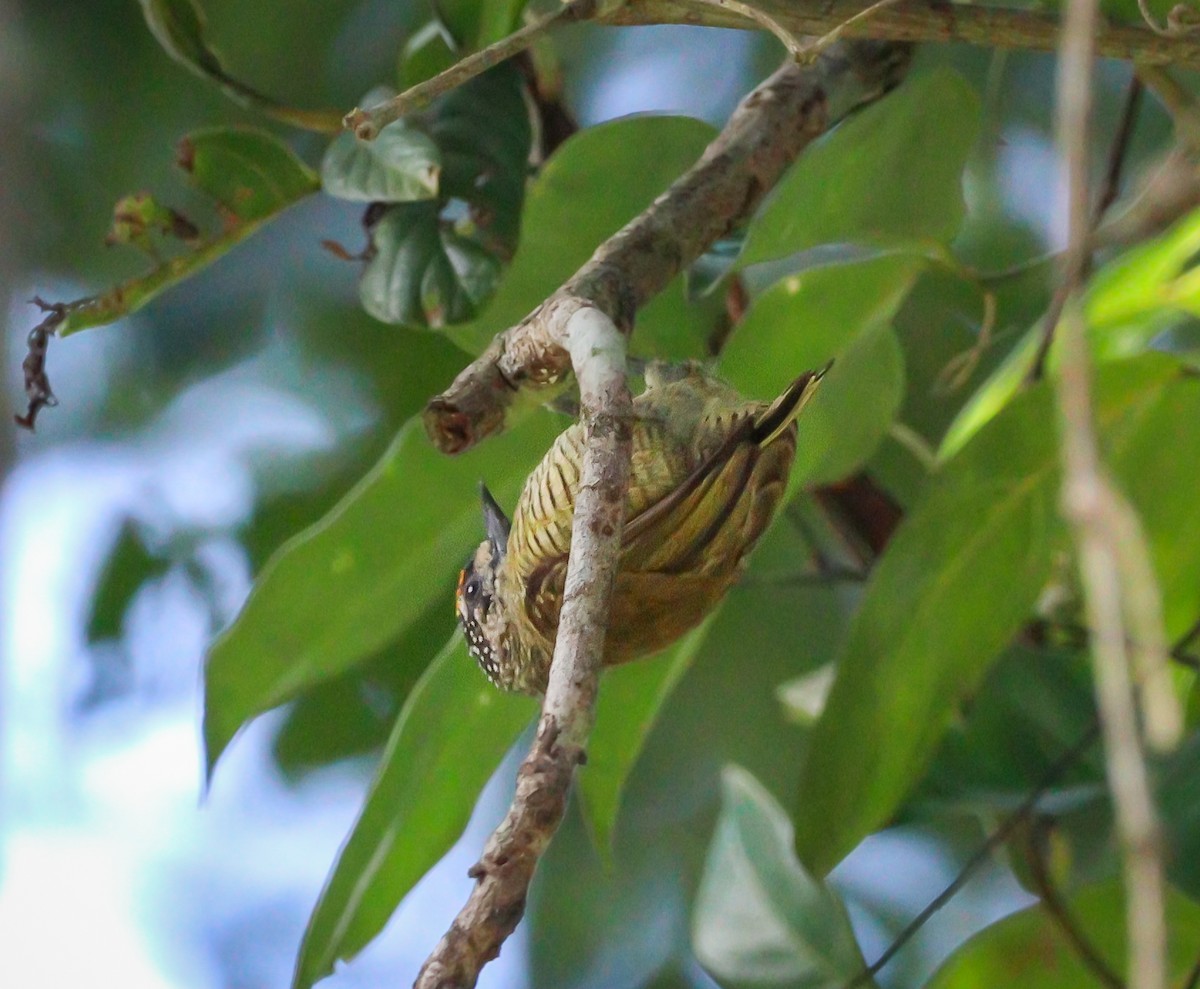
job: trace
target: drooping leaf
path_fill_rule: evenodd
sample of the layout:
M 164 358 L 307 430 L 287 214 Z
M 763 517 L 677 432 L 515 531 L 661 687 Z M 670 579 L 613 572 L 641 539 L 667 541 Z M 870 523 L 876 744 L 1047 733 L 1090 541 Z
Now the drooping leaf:
M 611 853 L 613 836 L 626 783 L 660 711 L 676 685 L 690 666 L 704 640 L 711 618 L 659 656 L 618 667 L 605 673 L 597 705 L 596 723 L 587 747 L 588 761 L 578 777 L 583 806 L 597 848 L 604 856 Z
M 341 129 L 341 114 L 335 111 L 304 110 L 285 106 L 231 76 L 208 43 L 204 15 L 195 0 L 139 0 L 147 24 L 152 34 L 170 57 L 198 75 L 216 83 L 235 102 L 292 125 L 325 133 L 338 133 Z
M 475 353 L 482 349 L 497 331 L 518 322 L 582 266 L 602 242 L 649 205 L 658 194 L 695 162 L 715 132 L 709 125 L 688 117 L 632 117 L 585 129 L 572 137 L 549 159 L 529 189 L 523 216 L 521 245 L 494 298 L 476 321 L 449 331 L 454 340 Z M 681 278 L 639 313 L 631 346 L 635 352 L 649 356 L 682 357 L 701 355 L 721 300 L 690 306 L 684 301 Z M 623 179 L 613 184 L 614 174 Z
M 373 254 L 360 279 L 359 292 L 363 307 L 380 321 L 418 328 L 438 328 L 470 319 L 492 292 L 501 271 L 498 260 L 475 242 L 456 233 L 452 226 L 441 220 L 435 202 L 394 204 L 371 230 Z
M 338 858 L 308 924 L 294 976 L 293 989 L 306 989 L 331 972 L 336 961 L 354 956 L 378 934 L 408 891 L 450 848 L 463 831 L 482 787 L 536 710 L 530 698 L 498 691 L 488 683 L 467 653 L 462 638 L 456 633 L 412 690 L 398 718 L 362 812 Z
M 250 128 L 211 128 L 192 132 L 180 141 L 176 159 L 192 183 L 219 203 L 228 215 L 242 222 L 258 221 L 269 217 L 318 188 L 318 176 L 302 162 L 288 146 L 267 132 Z
M 441 157 L 438 147 L 430 136 L 402 119 L 385 126 L 372 141 L 363 141 L 348 132 L 338 136 L 327 148 L 320 167 L 323 190 L 338 198 L 354 201 L 411 202 L 435 198 L 438 194 L 441 169 Z M 368 107 L 387 98 L 389 92 L 368 94 L 362 102 Z
M 807 873 L 795 857 L 791 824 L 782 808 L 755 778 L 738 766 L 728 766 L 722 776 L 722 810 L 713 838 L 697 898 L 693 921 L 693 944 L 700 961 L 724 985 L 785 985 L 815 989 L 840 989 L 858 975 L 865 965 L 844 907 L 834 892 Z
M 1059 477 L 1053 395 L 1045 383 L 1012 402 L 935 479 L 927 495 L 905 521 L 875 569 L 863 603 L 840 654 L 838 675 L 805 762 L 796 824 L 801 860 L 822 875 L 865 836 L 888 819 L 925 767 L 944 730 L 957 698 L 974 686 L 1033 607 L 1064 534 L 1057 508 Z M 1146 416 L 1178 373 L 1171 360 L 1151 356 L 1103 368 L 1096 389 L 1097 419 L 1116 467 Z M 1178 379 L 1173 387 L 1191 391 L 1190 384 Z
M 957 232 L 964 214 L 962 171 L 978 130 L 979 104 L 973 88 L 952 70 L 941 69 L 909 77 L 896 91 L 852 117 L 806 152 L 784 177 L 750 226 L 739 267 L 779 258 L 825 243 L 851 242 L 890 243 L 929 240 L 947 243 Z
M 927 984 L 928 989 L 974 989 L 979 986 L 1018 985 L 1025 989 L 1070 989 L 1099 984 L 1095 973 L 1085 963 L 1058 921 L 1042 906 L 1033 906 L 1007 917 L 970 938 L 939 969 Z M 1122 978 L 1127 974 L 1126 915 L 1122 885 L 1117 881 L 1084 890 L 1068 898 L 1068 908 L 1075 922 L 1111 972 Z M 1167 985 L 1181 985 L 1200 953 L 1200 906 L 1169 888 L 1166 905 L 1168 926 Z
M 449 458 L 437 452 L 428 441 L 418 418 L 406 425 L 382 459 L 327 517 L 283 546 L 266 565 L 238 619 L 211 649 L 206 669 L 204 733 L 209 770 L 243 722 L 369 657 L 403 633 L 452 582 L 467 553 L 482 539 L 477 483 L 484 478 L 502 503 L 511 506 L 525 477 L 562 426 L 553 416 L 542 412 L 528 417 L 517 427 L 460 457 Z M 446 611 L 446 629 L 452 628 L 453 617 Z
M 139 310 L 163 292 L 198 273 L 261 228 L 267 222 L 320 188 L 315 174 L 302 163 L 286 145 L 267 133 L 247 128 L 215 128 L 194 132 L 180 141 L 178 161 L 192 182 L 201 190 L 213 198 L 228 220 L 219 234 L 204 238 L 189 229 L 185 252 L 159 262 L 149 272 L 126 281 L 102 293 L 66 304 L 66 317 L 57 330 L 62 337 L 84 329 L 109 324 Z
M 815 268 L 782 279 L 756 299 L 723 350 L 719 365 L 722 375 L 746 395 L 766 399 L 774 397 L 803 370 L 821 367 L 832 358 L 835 363 L 801 417 L 799 448 L 792 478 L 793 487 L 830 482 L 844 477 L 865 462 L 893 421 L 904 391 L 903 359 L 889 322 L 924 265 L 922 257 L 895 252 L 856 262 Z

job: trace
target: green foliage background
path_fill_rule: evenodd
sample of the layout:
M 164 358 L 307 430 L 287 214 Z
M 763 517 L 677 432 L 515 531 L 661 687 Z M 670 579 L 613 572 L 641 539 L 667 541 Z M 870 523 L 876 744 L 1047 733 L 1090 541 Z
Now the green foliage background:
M 723 985 L 843 986 L 864 964 L 858 929 L 899 925 L 883 899 L 848 895 L 834 869 L 863 840 L 893 827 L 920 828 L 957 860 L 1086 731 L 1092 717 L 1090 677 L 1065 529 L 1058 515 L 1058 458 L 1051 384 L 1017 389 L 1053 281 L 1053 266 L 1035 263 L 1011 278 L 986 275 L 1042 253 L 1041 231 L 1011 205 L 1009 144 L 1047 137 L 1053 62 L 1045 56 L 928 46 L 898 91 L 836 128 L 795 165 L 748 227 L 734 267 L 751 290 L 752 304 L 714 366 L 747 395 L 770 397 L 800 370 L 837 360 L 802 423 L 793 495 L 738 588 L 704 626 L 659 658 L 609 674 L 573 813 L 548 855 L 530 901 L 531 984 L 701 985 L 698 963 Z M 386 133 L 370 148 L 265 122 L 166 59 L 132 3 L 31 4 L 22 13 L 34 54 L 56 49 L 54 84 L 24 92 L 26 120 L 39 122 L 13 161 L 45 172 L 23 209 L 25 274 L 74 279 L 96 292 L 132 278 L 148 318 L 90 332 L 122 334 L 133 354 L 86 425 L 62 409 L 43 418 L 50 442 L 83 431 L 120 435 L 157 415 L 188 381 L 220 371 L 283 331 L 301 356 L 295 380 L 345 370 L 375 414 L 368 425 L 344 429 L 334 450 L 289 467 L 238 534 L 257 577 L 252 595 L 207 657 L 204 730 L 210 773 L 247 720 L 285 704 L 274 748 L 281 772 L 295 776 L 358 754 L 379 760 L 364 810 L 333 868 L 299 953 L 295 985 L 308 986 L 368 944 L 411 888 L 460 835 L 480 790 L 534 714 L 530 701 L 495 694 L 464 654 L 448 607 L 457 570 L 478 535 L 476 482 L 482 477 L 507 506 L 565 418 L 530 408 L 506 435 L 457 460 L 433 452 L 415 415 L 489 337 L 525 314 L 698 157 L 714 130 L 696 119 L 658 114 L 586 126 L 532 168 L 525 84 L 514 68 L 499 69 Z M 1200 616 L 1200 391 L 1192 262 L 1200 220 L 1193 213 L 1148 243 L 1104 254 L 1088 286 L 1089 339 L 1097 365 L 1096 416 L 1108 463 L 1141 515 L 1164 596 L 1168 635 L 1179 640 Z M 143 0 L 142 8 L 177 60 L 254 84 L 220 82 L 243 103 L 347 109 L 374 86 L 408 83 L 448 60 L 448 40 L 469 49 L 507 33 L 520 13 L 513 5 L 469 0 L 438 6 L 446 31 L 430 33 L 424 5 L 323 2 L 296 18 L 286 4 L 206 4 L 215 62 L 183 0 Z M 1054 824 L 1055 881 L 1118 972 L 1123 964 L 1119 869 L 1099 754 L 1093 750 L 1057 782 L 1043 806 Z M 1181 980 L 1199 953 L 1200 831 L 1194 674 L 1181 668 L 1177 687 L 1191 714 L 1185 745 L 1155 768 L 1170 840 L 1172 974 Z M 1083 975 L 1048 913 L 1032 906 L 961 943 L 929 985 L 1078 985 Z M 906 510 L 905 522 L 865 583 L 811 580 L 813 551 L 844 563 L 808 489 L 866 470 Z M 638 316 L 635 352 L 676 359 L 702 355 L 721 318 L 723 283 L 702 292 L 700 277 L 679 281 Z M 133 249 L 100 253 L 108 203 L 140 188 L 202 223 L 201 244 L 151 243 L 171 256 L 153 282 Z M 136 587 L 194 546 L 195 532 L 154 548 L 130 521 L 96 591 L 90 634 L 111 637 Z M 601 84 L 609 39 L 575 30 L 561 43 L 568 101 Z M 357 271 L 316 247 L 331 232 L 353 252 L 363 202 L 383 203 L 368 226 L 377 252 Z M 1169 121 L 1150 104 L 1133 136 L 1131 175 L 1170 146 Z M 817 720 L 787 704 L 788 688 L 833 662 L 837 676 Z M 1097 135 L 1110 134 L 1127 69 L 1104 66 Z M 915 953 L 888 969 L 889 985 L 921 985 L 930 976 Z M 186 132 L 196 153 L 184 184 L 172 172 L 172 140 Z M 749 86 L 776 54 L 768 41 L 738 67 Z M 1031 882 L 1023 844 L 1007 849 L 1018 880 Z M 945 371 L 966 354 L 977 359 L 951 388 Z M 979 337 L 987 297 L 996 305 L 989 340 Z M 68 330 L 103 321 L 86 309 Z

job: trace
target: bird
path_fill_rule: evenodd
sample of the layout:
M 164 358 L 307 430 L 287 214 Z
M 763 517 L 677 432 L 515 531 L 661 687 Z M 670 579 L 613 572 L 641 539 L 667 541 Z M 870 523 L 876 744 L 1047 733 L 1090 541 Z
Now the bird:
M 657 652 L 700 623 L 736 581 L 751 550 L 772 519 L 784 495 L 797 446 L 797 416 L 812 397 L 829 366 L 799 375 L 773 402 L 748 400 L 695 361 L 676 366 L 654 361 L 645 368 L 646 389 L 633 400 L 631 469 L 619 562 L 603 656 L 603 666 L 612 666 Z M 485 537 L 459 573 L 454 605 L 469 651 L 492 683 L 501 689 L 540 696 L 546 688 L 563 595 L 576 493 L 579 485 L 585 442 L 584 426 L 578 421 L 559 435 L 525 482 L 511 521 L 484 484 L 480 484 Z

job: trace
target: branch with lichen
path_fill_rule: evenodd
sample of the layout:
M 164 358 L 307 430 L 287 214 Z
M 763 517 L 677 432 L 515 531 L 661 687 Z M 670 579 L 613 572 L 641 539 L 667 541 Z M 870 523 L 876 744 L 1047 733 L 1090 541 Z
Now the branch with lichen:
M 499 335 L 484 356 L 468 367 L 448 390 L 430 403 L 425 417 L 432 436 L 444 451 L 456 452 L 503 428 L 505 410 L 519 389 L 546 387 L 573 372 L 579 383 L 587 439 L 573 525 L 570 557 L 555 651 L 535 742 L 520 770 L 513 804 L 470 873 L 477 882 L 468 900 L 417 976 L 417 988 L 470 987 L 520 921 L 535 867 L 563 817 L 575 767 L 583 762 L 593 719 L 611 595 L 617 569 L 629 470 L 632 407 L 625 374 L 626 341 L 636 312 L 712 242 L 748 216 L 800 151 L 846 111 L 883 94 L 898 82 L 909 62 L 906 46 L 859 42 L 834 45 L 811 66 L 786 65 L 746 97 L 697 164 L 642 214 L 598 249 L 591 261 L 522 323 Z

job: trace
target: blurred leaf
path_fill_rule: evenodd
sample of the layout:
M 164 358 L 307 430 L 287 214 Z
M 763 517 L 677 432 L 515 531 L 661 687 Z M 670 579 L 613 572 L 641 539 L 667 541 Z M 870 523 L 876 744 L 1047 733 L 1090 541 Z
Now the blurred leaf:
M 498 691 L 489 684 L 467 653 L 461 635 L 455 634 L 412 690 L 398 718 L 362 812 L 342 850 L 310 919 L 297 962 L 293 989 L 306 989 L 333 971 L 336 961 L 354 956 L 378 934 L 408 891 L 450 848 L 463 831 L 482 788 L 536 710 L 530 698 Z
M 824 243 L 859 241 L 889 243 L 928 239 L 945 243 L 957 234 L 965 212 L 962 190 L 962 171 L 978 130 L 979 106 L 975 91 L 962 77 L 947 69 L 911 76 L 893 93 L 851 117 L 806 152 L 784 177 L 750 226 L 739 267 L 790 255 Z
M 597 848 L 602 856 L 611 856 L 613 837 L 626 782 L 665 703 L 701 648 L 711 622 L 712 615 L 706 621 L 657 657 L 619 666 L 605 673 L 598 699 L 595 726 L 587 747 L 588 762 L 579 775 L 579 787 L 585 813 Z
M 497 331 L 517 323 L 579 269 L 602 242 L 643 210 L 699 157 L 715 133 L 711 126 L 688 117 L 630 117 L 582 130 L 560 147 L 544 166 L 528 191 L 522 222 L 522 240 L 512 264 L 492 301 L 475 322 L 449 331 L 452 338 L 466 349 L 478 353 Z M 678 280 L 638 314 L 637 329 L 630 343 L 636 353 L 654 356 L 700 356 L 721 300 L 703 306 L 688 306 L 683 298 L 682 279 Z
M 447 39 L 444 27 L 436 21 L 430 21 L 411 35 L 405 43 L 400 58 L 400 84 L 402 89 L 410 88 L 436 75 L 453 65 L 457 58 Z
M 354 201 L 411 202 L 434 198 L 438 195 L 441 160 L 438 148 L 431 137 L 402 119 L 385 126 L 373 141 L 362 141 L 349 132 L 341 134 L 327 148 L 320 167 L 323 190 L 338 198 Z M 387 98 L 391 91 L 381 95 L 378 91 L 363 98 L 363 105 L 370 106 Z
M 455 41 L 462 55 L 484 47 L 507 36 L 519 26 L 521 13 L 528 0 L 431 0 L 434 11 L 439 21 Z
M 408 422 L 377 466 L 321 521 L 283 546 L 265 567 L 239 617 L 211 648 L 207 665 L 204 730 L 209 774 L 226 745 L 245 721 L 364 660 L 401 635 L 452 582 L 465 557 L 482 537 L 477 485 L 483 477 L 503 504 L 512 504 L 525 477 L 562 426 L 552 415 L 543 413 L 527 416 L 519 426 L 458 458 L 444 457 L 427 441 L 419 418 Z M 446 611 L 446 628 L 450 629 L 454 617 Z
M 1023 989 L 1071 989 L 1098 984 L 1095 974 L 1081 961 L 1079 953 L 1047 910 L 1035 905 L 999 921 L 968 940 L 935 972 L 926 989 L 975 989 L 980 986 L 1020 985 Z M 1123 889 L 1118 881 L 1087 889 L 1069 898 L 1068 905 L 1075 922 L 1112 971 L 1124 976 L 1128 967 L 1126 948 L 1126 918 Z M 1200 954 L 1200 906 L 1175 891 L 1168 889 L 1167 903 L 1168 937 L 1168 984 L 1180 985 Z
M 341 114 L 336 111 L 321 111 L 303 110 L 285 106 L 230 76 L 205 38 L 206 23 L 200 7 L 192 0 L 139 0 L 148 28 L 169 56 L 198 75 L 218 84 L 225 93 L 237 103 L 291 125 L 324 133 L 338 133 L 341 129 Z
M 146 582 L 165 573 L 169 564 L 148 551 L 135 526 L 128 519 L 122 526 L 111 552 L 97 581 L 96 589 L 91 598 L 91 608 L 87 623 L 87 641 L 91 643 L 120 637 L 124 616 L 135 594 Z
M 438 328 L 470 319 L 492 291 L 500 273 L 499 261 L 476 243 L 460 235 L 440 219 L 435 203 L 393 204 L 371 230 L 373 254 L 360 279 L 359 294 L 365 310 L 383 322 L 421 328 Z
M 700 961 L 724 985 L 784 984 L 807 989 L 842 989 L 865 965 L 844 907 L 834 892 L 806 873 L 794 856 L 792 826 L 783 810 L 755 778 L 738 766 L 728 766 L 722 776 L 722 812 L 713 837 L 694 912 L 693 944 Z
M 895 253 L 849 263 L 814 268 L 783 278 L 756 299 L 723 350 L 718 366 L 722 375 L 746 395 L 766 399 L 776 395 L 802 371 L 836 361 L 801 417 L 798 453 L 790 484 L 791 489 L 839 480 L 863 465 L 893 422 L 904 391 L 903 357 L 889 323 L 926 262 L 913 254 Z
M 244 222 L 266 219 L 319 187 L 318 176 L 302 162 L 286 144 L 267 132 L 249 128 L 211 128 L 193 132 L 182 139 L 178 145 L 177 161 L 195 186 L 216 200 L 230 216 Z
M 225 209 L 227 221 L 221 233 L 206 239 L 188 239 L 186 252 L 161 262 L 145 274 L 126 281 L 100 294 L 66 304 L 66 316 L 57 333 L 64 337 L 84 329 L 107 324 L 135 313 L 163 292 L 198 273 L 261 228 L 268 221 L 320 188 L 316 176 L 281 141 L 264 132 L 243 128 L 217 128 L 193 132 L 180 142 L 178 161 L 193 183 Z
M 1166 759 L 1155 775 L 1156 800 L 1165 832 L 1165 849 L 1169 879 L 1200 904 L 1200 732 L 1193 731 L 1176 752 Z
M 919 776 L 940 739 L 955 700 L 974 687 L 1002 647 L 1031 612 L 1062 540 L 1063 526 L 1057 511 L 1059 478 L 1053 394 L 1045 382 L 1011 402 L 935 479 L 926 497 L 906 519 L 876 567 L 839 659 L 838 675 L 824 713 L 814 730 L 797 806 L 797 838 L 801 858 L 815 873 L 825 873 L 865 836 L 886 821 Z M 1149 357 L 1105 367 L 1097 380 L 1096 407 L 1100 431 L 1127 446 L 1135 429 L 1177 372 L 1172 361 Z M 863 739 L 886 739 L 886 744 L 864 747 Z

